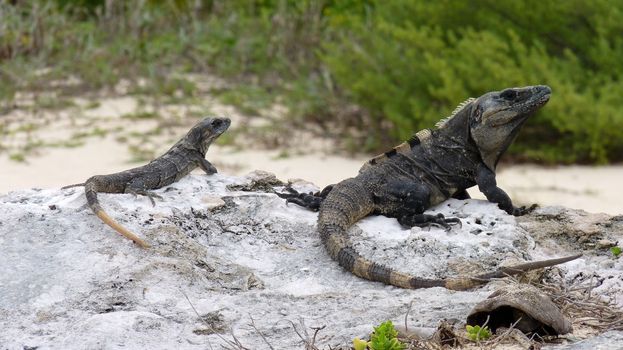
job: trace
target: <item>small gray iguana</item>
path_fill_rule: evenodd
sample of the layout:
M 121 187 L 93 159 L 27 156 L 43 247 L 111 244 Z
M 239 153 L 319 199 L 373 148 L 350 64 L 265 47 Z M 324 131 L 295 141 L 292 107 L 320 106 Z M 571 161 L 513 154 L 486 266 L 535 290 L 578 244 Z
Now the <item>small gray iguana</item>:
M 164 154 L 145 165 L 109 175 L 97 175 L 90 178 L 84 183 L 66 186 L 62 189 L 78 186 L 84 186 L 88 205 L 97 216 L 105 223 L 127 238 L 144 248 L 150 247 L 147 243 L 112 219 L 101 207 L 97 198 L 97 193 L 131 193 L 137 195 L 146 195 L 155 204 L 153 198 L 159 196 L 149 191 L 172 184 L 188 174 L 197 167 L 201 168 L 206 174 L 210 175 L 217 172 L 216 168 L 204 158 L 211 143 L 229 128 L 230 120 L 226 118 L 205 118 L 190 129 L 188 133 L 174 145 Z
M 511 215 L 521 216 L 534 208 L 515 207 L 507 194 L 496 185 L 495 171 L 499 158 L 507 149 L 528 117 L 548 102 L 552 90 L 546 86 L 530 86 L 487 93 L 476 99 L 470 99 L 458 106 L 451 116 L 437 123 L 436 128 L 422 130 L 406 142 L 364 164 L 357 176 L 327 187 L 317 194 L 298 193 L 292 189 L 279 195 L 288 201 L 319 212 L 317 224 L 321 239 L 331 257 L 347 270 L 362 278 L 411 289 L 439 286 L 456 290 L 468 289 L 496 278 L 517 274 L 531 270 L 555 265 L 575 259 L 582 255 L 526 263 L 475 276 L 443 279 L 426 279 L 400 272 L 366 259 L 353 250 L 346 231 L 359 220 L 371 214 L 379 214 L 396 218 L 404 227 L 438 225 L 449 229 L 450 225 L 460 223 L 458 218 L 445 218 L 442 214 L 434 215 L 422 214 L 425 210 L 450 198 L 469 199 L 466 189 L 477 185 L 486 198 Z

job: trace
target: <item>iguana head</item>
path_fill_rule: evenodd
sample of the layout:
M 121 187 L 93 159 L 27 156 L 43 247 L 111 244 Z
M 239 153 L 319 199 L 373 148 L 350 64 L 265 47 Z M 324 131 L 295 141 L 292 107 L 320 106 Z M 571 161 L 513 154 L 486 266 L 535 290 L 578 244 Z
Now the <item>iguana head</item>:
M 227 130 L 231 122 L 229 118 L 205 118 L 190 129 L 185 138 L 181 140 L 187 148 L 196 149 L 201 152 L 201 154 L 205 155 L 211 143 L 224 132 Z
M 467 123 L 470 137 L 476 145 L 484 162 L 490 169 L 494 171 L 500 157 L 511 144 L 524 122 L 538 109 L 548 102 L 552 90 L 547 86 L 538 85 L 519 88 L 510 88 L 500 91 L 489 92 L 476 99 L 471 99 L 460 105 L 450 118 L 441 122 L 437 127 L 444 128 L 460 122 L 465 127 L 463 123 Z
M 510 88 L 497 92 L 490 92 L 473 101 L 469 121 L 471 137 L 478 147 L 484 162 L 490 169 L 494 171 L 499 158 L 511 144 L 524 122 L 536 111 L 548 102 L 552 90 L 547 86 L 539 85 L 520 88 Z

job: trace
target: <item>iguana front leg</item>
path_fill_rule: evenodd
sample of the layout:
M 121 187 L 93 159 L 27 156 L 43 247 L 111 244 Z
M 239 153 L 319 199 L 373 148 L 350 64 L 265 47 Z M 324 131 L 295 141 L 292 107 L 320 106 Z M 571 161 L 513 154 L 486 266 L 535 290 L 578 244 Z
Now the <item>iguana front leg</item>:
M 211 175 L 217 173 L 217 169 L 208 161 L 205 158 L 201 157 L 198 160 L 198 165 L 207 175 Z
M 507 212 L 508 214 L 516 216 L 522 216 L 534 210 L 538 206 L 535 204 L 529 207 L 521 206 L 523 207 L 517 207 L 513 206 L 511 199 L 501 188 L 497 187 L 497 184 L 494 172 L 489 169 L 485 164 L 480 164 L 477 170 L 476 182 L 477 182 L 479 189 L 491 203 L 497 203 L 499 208 Z

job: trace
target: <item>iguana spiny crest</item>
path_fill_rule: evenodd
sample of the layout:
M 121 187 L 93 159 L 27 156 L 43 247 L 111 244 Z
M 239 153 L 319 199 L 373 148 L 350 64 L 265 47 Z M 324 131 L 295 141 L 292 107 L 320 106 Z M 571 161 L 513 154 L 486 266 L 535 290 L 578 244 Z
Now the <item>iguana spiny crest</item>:
M 360 172 L 368 167 L 400 153 L 404 154 L 410 151 L 412 147 L 428 139 L 435 130 L 441 130 L 458 134 L 468 130 L 470 139 L 474 141 L 481 154 L 483 161 L 490 169 L 494 170 L 500 157 L 512 142 L 526 119 L 548 101 L 552 90 L 546 86 L 539 85 L 520 88 L 509 88 L 502 91 L 496 91 L 485 94 L 478 98 L 469 98 L 457 106 L 449 117 L 443 118 L 435 124 L 435 129 L 423 129 L 412 136 L 409 140 L 378 156 L 365 163 Z
M 447 117 L 442 119 L 435 124 L 436 129 L 437 128 L 441 128 L 451 119 L 461 111 L 468 105 L 476 99 L 472 97 L 470 97 L 458 105 L 453 111 L 450 116 Z

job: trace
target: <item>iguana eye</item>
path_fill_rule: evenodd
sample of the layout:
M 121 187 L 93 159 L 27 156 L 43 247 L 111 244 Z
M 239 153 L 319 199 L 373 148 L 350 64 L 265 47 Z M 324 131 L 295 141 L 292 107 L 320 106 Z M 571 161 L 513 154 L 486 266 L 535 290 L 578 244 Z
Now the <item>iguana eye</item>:
M 500 95 L 500 97 L 505 99 L 508 100 L 512 100 L 516 98 L 517 97 L 517 93 L 515 90 L 511 89 L 505 89 Z

